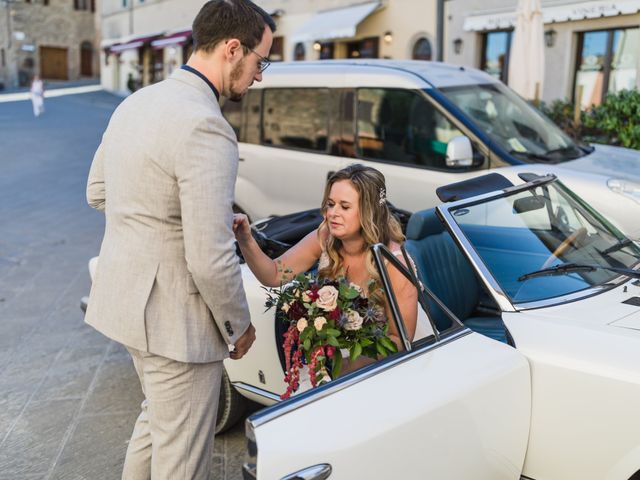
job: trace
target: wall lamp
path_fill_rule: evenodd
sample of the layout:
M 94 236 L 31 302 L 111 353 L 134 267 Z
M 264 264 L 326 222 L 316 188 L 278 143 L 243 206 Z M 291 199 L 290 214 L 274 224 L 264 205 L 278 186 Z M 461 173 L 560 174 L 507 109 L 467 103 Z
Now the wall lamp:
M 313 48 L 314 50 L 319 52 L 322 48 L 322 46 L 320 42 L 316 41 L 315 43 L 314 41 Z
M 460 38 L 455 38 L 457 39 L 453 40 L 453 44 L 454 52 L 456 55 L 461 53 L 463 45 L 463 40 Z
M 551 30 L 547 30 L 544 34 L 545 39 L 545 43 L 547 47 L 552 47 L 554 46 L 557 33 L 554 29 L 549 29 Z
M 386 33 L 385 31 L 383 38 L 385 42 L 385 43 L 389 44 L 392 42 L 393 38 L 392 32 L 391 31 L 387 31 Z

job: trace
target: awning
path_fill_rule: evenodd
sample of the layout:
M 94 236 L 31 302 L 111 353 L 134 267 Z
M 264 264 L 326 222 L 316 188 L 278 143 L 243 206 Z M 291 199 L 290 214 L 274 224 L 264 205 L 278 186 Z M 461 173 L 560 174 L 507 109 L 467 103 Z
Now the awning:
M 123 37 L 119 39 L 117 43 L 109 45 L 108 49 L 110 53 L 120 53 L 124 51 L 139 48 L 145 44 L 161 36 L 165 32 L 159 32 L 161 33 Z M 100 43 L 103 47 L 105 42 L 104 41 Z
M 573 21 L 603 17 L 633 14 L 640 12 L 640 0 L 617 0 L 609 1 L 598 0 L 592 1 L 549 6 L 542 5 L 543 23 L 551 23 Z M 496 12 L 488 14 L 468 16 L 465 20 L 463 28 L 466 31 L 481 31 L 511 28 L 515 25 L 516 11 Z
M 380 7 L 380 2 L 376 1 L 352 6 L 348 7 L 323 11 L 316 14 L 312 17 L 298 30 L 293 34 L 292 39 L 294 43 L 320 40 L 327 40 L 343 38 L 351 38 L 355 36 L 358 25 L 371 14 Z
M 151 48 L 157 49 L 164 48 L 168 46 L 179 46 L 185 44 L 192 35 L 191 29 L 189 29 L 169 34 L 168 34 L 161 38 L 156 39 L 151 42 Z

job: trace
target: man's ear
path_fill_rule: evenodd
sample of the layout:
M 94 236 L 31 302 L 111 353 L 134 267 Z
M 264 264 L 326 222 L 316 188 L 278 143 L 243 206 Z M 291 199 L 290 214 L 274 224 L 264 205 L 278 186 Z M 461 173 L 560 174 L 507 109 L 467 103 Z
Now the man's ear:
M 242 45 L 239 39 L 235 38 L 232 38 L 225 41 L 224 48 L 225 56 L 230 60 L 237 56 L 242 54 Z

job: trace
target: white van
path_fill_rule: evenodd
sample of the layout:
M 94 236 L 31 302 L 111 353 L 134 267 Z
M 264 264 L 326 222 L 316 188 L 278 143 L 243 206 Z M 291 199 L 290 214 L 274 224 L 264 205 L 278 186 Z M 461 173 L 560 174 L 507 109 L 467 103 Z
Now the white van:
M 640 152 L 617 147 L 577 144 L 548 119 L 499 81 L 481 71 L 434 62 L 378 60 L 337 60 L 333 61 L 278 63 L 273 65 L 240 103 L 225 102 L 223 112 L 235 130 L 240 143 L 240 165 L 236 191 L 236 207 L 254 219 L 319 207 L 326 178 L 332 172 L 354 162 L 366 164 L 382 171 L 387 179 L 389 198 L 396 207 L 412 211 L 439 203 L 435 193 L 436 187 L 486 173 L 496 168 L 516 182 L 518 172 L 554 173 L 633 238 L 640 237 Z

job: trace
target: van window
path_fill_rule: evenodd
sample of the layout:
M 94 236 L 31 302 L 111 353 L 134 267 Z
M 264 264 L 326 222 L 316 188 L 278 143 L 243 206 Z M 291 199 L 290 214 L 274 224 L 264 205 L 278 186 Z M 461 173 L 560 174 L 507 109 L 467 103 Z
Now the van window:
M 359 89 L 357 93 L 357 130 L 358 154 L 362 157 L 438 169 L 447 169 L 445 161 L 447 144 L 453 138 L 463 134 L 453 124 L 420 95 L 412 91 L 397 89 Z
M 260 144 L 261 136 L 261 118 L 262 96 L 262 90 L 258 89 L 250 89 L 245 96 L 243 103 L 245 115 L 245 120 L 243 124 L 242 132 L 241 141 L 252 144 Z
M 239 141 L 241 137 L 242 110 L 243 104 L 242 102 L 236 102 L 232 101 L 227 98 L 224 102 L 222 106 L 222 113 L 225 118 L 229 123 L 233 129 Z
M 330 105 L 328 89 L 269 89 L 264 92 L 263 136 L 263 143 L 269 145 L 325 152 L 327 151 L 328 126 Z

